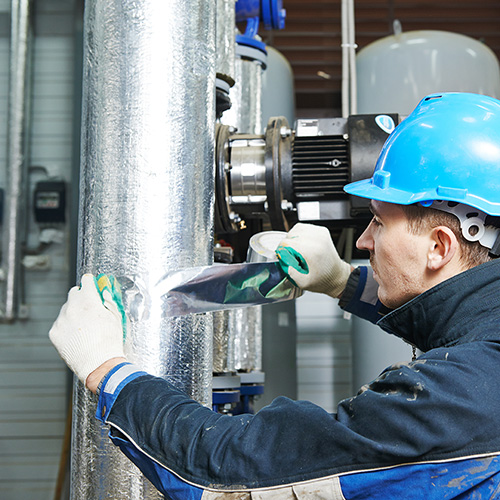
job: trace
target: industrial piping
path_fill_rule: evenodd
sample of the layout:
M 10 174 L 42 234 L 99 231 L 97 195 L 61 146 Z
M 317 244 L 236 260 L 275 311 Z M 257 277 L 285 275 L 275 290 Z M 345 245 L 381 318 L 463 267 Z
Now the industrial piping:
M 8 172 L 6 198 L 6 214 L 2 250 L 2 265 L 4 284 L 3 289 L 2 320 L 8 322 L 15 320 L 17 316 L 19 302 L 18 293 L 19 287 L 22 222 L 21 218 L 25 197 L 25 187 L 27 167 L 27 118 L 29 114 L 28 105 L 30 101 L 30 38 L 31 0 L 12 1 L 11 20 L 11 39 L 9 91 L 8 136 Z
M 154 375 L 163 377 L 206 406 L 211 400 L 212 315 L 193 315 L 176 318 L 163 318 L 161 296 L 155 296 L 155 284 L 168 272 L 187 267 L 209 265 L 213 262 L 214 132 L 215 116 L 215 25 L 216 3 L 200 0 L 93 0 L 86 3 L 85 17 L 82 134 L 78 273 L 113 273 L 123 284 L 126 302 L 129 293 L 143 305 L 140 317 L 131 318 L 125 348 L 128 359 Z M 160 494 L 108 440 L 106 427 L 99 426 L 94 417 L 96 399 L 76 381 L 73 427 L 71 499 L 106 498 L 141 500 L 160 499 Z

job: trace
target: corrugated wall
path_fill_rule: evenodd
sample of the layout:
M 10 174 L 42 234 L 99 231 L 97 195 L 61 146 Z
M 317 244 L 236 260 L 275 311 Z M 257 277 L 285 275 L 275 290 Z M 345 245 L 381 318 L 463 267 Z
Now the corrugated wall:
M 42 252 L 50 261 L 49 270 L 25 271 L 26 301 L 28 308 L 28 319 L 11 325 L 0 324 L 0 499 L 5 500 L 52 500 L 59 466 L 67 405 L 67 371 L 48 339 L 47 333 L 66 297 L 69 281 L 69 223 L 56 228 L 60 243 L 54 243 Z M 73 157 L 73 149 L 74 30 L 74 0 L 38 0 L 35 4 L 35 34 L 33 50 L 33 88 L 31 154 L 30 165 L 43 168 L 33 168 L 30 177 L 30 186 L 49 177 L 70 181 Z M 2 0 L 0 4 L 0 116 L 7 117 L 10 1 Z M 6 164 L 6 120 L 0 120 L 0 187 L 5 188 Z M 39 244 L 40 227 L 34 223 L 31 208 L 28 245 L 33 248 Z

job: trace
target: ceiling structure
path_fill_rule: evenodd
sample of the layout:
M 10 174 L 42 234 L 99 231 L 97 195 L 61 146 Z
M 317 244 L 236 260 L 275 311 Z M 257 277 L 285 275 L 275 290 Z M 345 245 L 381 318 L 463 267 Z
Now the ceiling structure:
M 287 13 L 285 30 L 265 34 L 265 41 L 280 51 L 289 60 L 294 73 L 297 116 L 338 116 L 341 105 L 341 9 L 340 0 L 282 0 Z M 441 30 L 463 34 L 484 42 L 500 58 L 500 0 L 430 0 L 426 1 L 404 0 L 355 0 L 355 19 L 356 41 L 359 50 L 378 39 L 392 34 L 394 20 L 400 20 L 403 31 L 424 30 Z

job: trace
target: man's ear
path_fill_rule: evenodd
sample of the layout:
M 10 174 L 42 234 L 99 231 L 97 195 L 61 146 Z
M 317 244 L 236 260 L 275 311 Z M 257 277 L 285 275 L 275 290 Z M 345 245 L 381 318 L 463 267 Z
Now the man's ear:
M 429 270 L 436 271 L 440 270 L 450 262 L 457 253 L 458 249 L 458 241 L 454 232 L 446 226 L 439 226 L 432 229 L 430 236 L 430 244 L 428 254 L 427 266 Z

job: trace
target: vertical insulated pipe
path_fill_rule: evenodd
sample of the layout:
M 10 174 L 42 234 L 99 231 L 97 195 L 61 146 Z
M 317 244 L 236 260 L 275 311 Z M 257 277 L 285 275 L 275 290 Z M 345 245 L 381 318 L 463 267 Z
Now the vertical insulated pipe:
M 235 0 L 217 0 L 216 38 L 216 69 L 217 77 L 223 79 L 231 86 L 234 84 L 235 72 Z
M 248 58 L 237 57 L 235 64 L 235 84 L 230 91 L 232 105 L 230 109 L 224 113 L 221 121 L 226 125 L 233 126 L 241 133 L 256 135 L 262 134 L 262 80 L 264 68 L 262 61 Z M 228 312 L 229 343 L 233 346 L 234 356 L 234 367 L 241 372 L 262 371 L 262 306 L 253 306 L 248 308 L 232 310 Z
M 235 63 L 235 85 L 230 89 L 230 94 L 232 105 L 230 109 L 224 113 L 221 121 L 223 124 L 235 127 L 239 133 L 256 135 L 263 134 L 262 125 L 262 78 L 264 69 L 260 61 L 237 57 Z
M 235 73 L 235 0 L 217 0 L 216 39 L 216 71 L 217 77 L 223 80 L 230 86 L 234 85 Z M 217 311 L 213 313 L 214 326 L 213 339 L 213 373 L 225 373 L 234 371 L 234 356 L 232 343 L 228 331 L 228 325 L 229 311 Z
M 128 359 L 149 372 L 165 378 L 197 400 L 208 405 L 211 401 L 212 316 L 194 315 L 177 318 L 163 318 L 161 297 L 154 295 L 154 284 L 167 272 L 192 266 L 209 265 L 213 262 L 213 235 L 215 80 L 215 3 L 201 0 L 91 0 L 86 3 L 84 37 L 83 106 L 78 273 L 112 273 L 142 296 L 144 308 L 139 318 L 131 320 L 125 348 Z M 73 422 L 71 499 L 75 500 L 104 498 L 142 500 L 163 498 L 129 461 L 107 439 L 107 429 L 94 420 L 95 398 L 76 381 Z
M 2 321 L 12 321 L 17 318 L 18 304 L 18 295 L 20 274 L 21 232 L 21 216 L 25 198 L 24 187 L 26 171 L 26 157 L 28 136 L 27 131 L 27 121 L 29 112 L 30 52 L 30 30 L 31 0 L 12 0 L 11 7 L 11 37 L 9 87 L 9 104 L 7 142 L 8 146 L 7 161 L 8 168 L 7 175 L 6 211 L 2 250 L 2 265 L 5 282 L 3 288 Z

